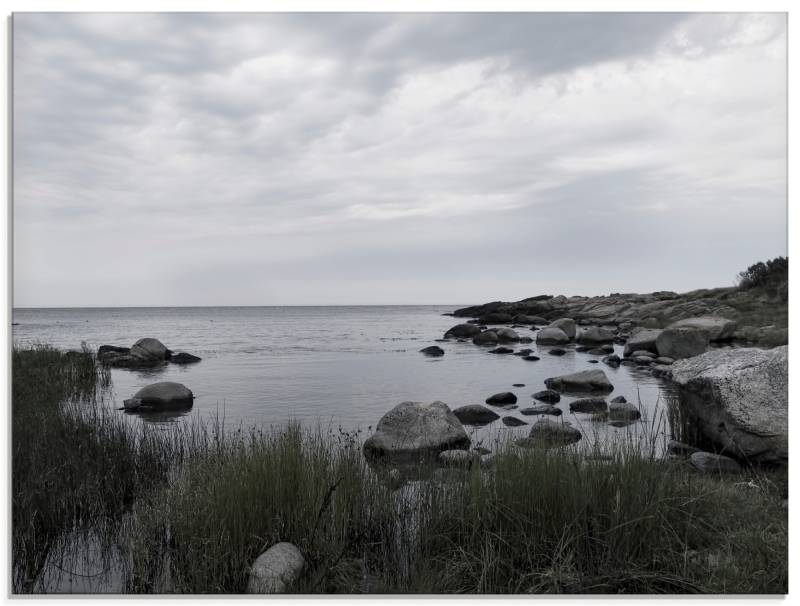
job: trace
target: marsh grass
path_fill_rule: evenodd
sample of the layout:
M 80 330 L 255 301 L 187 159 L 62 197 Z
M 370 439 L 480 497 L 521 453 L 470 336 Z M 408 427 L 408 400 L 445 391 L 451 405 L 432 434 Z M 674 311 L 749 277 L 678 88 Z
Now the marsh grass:
M 297 544 L 308 561 L 307 570 L 293 590 L 299 593 L 784 593 L 787 588 L 787 512 L 781 505 L 786 479 L 751 470 L 729 478 L 698 476 L 682 463 L 661 458 L 659 442 L 665 439 L 661 416 L 642 421 L 634 440 L 605 441 L 587 431 L 586 443 L 550 450 L 521 450 L 508 441 L 497 444 L 490 469 L 450 470 L 424 464 L 402 469 L 403 483 L 387 468 L 369 466 L 361 454 L 361 434 L 329 428 L 311 430 L 296 423 L 265 430 L 224 428 L 224 418 L 207 424 L 183 423 L 167 431 L 134 428 L 99 403 L 110 381 L 89 352 L 67 355 L 45 346 L 13 352 L 13 542 L 15 591 L 34 591 L 48 557 L 62 548 L 65 534 L 88 532 L 101 546 L 116 542 L 124 554 L 126 591 L 140 593 L 240 593 L 246 590 L 249 566 L 263 550 L 282 540 Z

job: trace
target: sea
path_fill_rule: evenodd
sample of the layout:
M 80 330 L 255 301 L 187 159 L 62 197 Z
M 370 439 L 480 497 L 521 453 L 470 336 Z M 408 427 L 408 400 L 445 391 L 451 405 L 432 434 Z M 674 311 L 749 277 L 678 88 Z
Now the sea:
M 465 320 L 447 315 L 463 305 L 443 306 L 337 306 L 84 308 L 13 309 L 13 340 L 16 345 L 47 344 L 66 350 L 80 350 L 83 344 L 94 349 L 103 344 L 129 346 L 142 337 L 155 337 L 175 352 L 183 351 L 202 357 L 202 362 L 184 366 L 173 364 L 150 370 L 111 369 L 112 387 L 106 405 L 116 410 L 141 387 L 164 380 L 185 384 L 196 395 L 193 407 L 187 411 L 141 414 L 118 411 L 128 422 L 168 425 L 193 419 L 223 421 L 226 428 L 266 428 L 295 420 L 306 426 L 360 432 L 367 436 L 386 412 L 402 401 L 445 402 L 452 409 L 469 404 L 482 404 L 494 393 L 510 391 L 518 397 L 516 410 L 494 409 L 502 416 L 511 416 L 530 424 L 538 419 L 519 412 L 537 403 L 530 395 L 545 388 L 545 378 L 588 369 L 602 369 L 615 387 L 609 398 L 621 395 L 641 407 L 644 419 L 632 427 L 612 427 L 586 414 L 569 412 L 569 396 L 556 405 L 564 411 L 561 419 L 585 430 L 609 436 L 635 431 L 664 417 L 670 388 L 642 367 L 611 368 L 599 361 L 601 357 L 575 351 L 573 345 L 564 356 L 549 355 L 550 346 L 516 345 L 516 349 L 529 348 L 542 359 L 537 362 L 524 361 L 519 356 L 490 354 L 487 348 L 453 340 L 438 343 L 448 328 Z M 483 441 L 488 434 L 525 436 L 529 426 L 507 427 L 499 420 L 487 427 L 471 430 Z M 444 348 L 445 356 L 433 358 L 423 355 L 419 350 L 434 343 Z M 531 327 L 518 327 L 519 335 L 536 337 Z

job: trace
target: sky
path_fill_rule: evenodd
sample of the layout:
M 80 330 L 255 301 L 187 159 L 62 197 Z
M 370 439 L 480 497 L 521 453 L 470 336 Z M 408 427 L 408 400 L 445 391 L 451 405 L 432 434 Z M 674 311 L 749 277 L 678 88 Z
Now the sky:
M 733 286 L 738 272 L 755 262 L 787 254 L 786 17 L 782 14 L 573 13 L 445 14 L 28 14 L 13 16 L 13 295 L 15 307 L 222 305 L 441 304 L 515 300 L 540 294 L 591 295 Z

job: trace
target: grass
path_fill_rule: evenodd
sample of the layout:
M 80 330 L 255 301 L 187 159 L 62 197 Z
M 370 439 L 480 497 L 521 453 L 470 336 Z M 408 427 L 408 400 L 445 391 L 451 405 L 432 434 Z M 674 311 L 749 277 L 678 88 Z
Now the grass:
M 108 379 L 87 354 L 69 356 L 48 348 L 14 351 L 14 459 L 13 466 L 15 591 L 30 591 L 49 549 L 73 527 L 102 527 L 128 513 L 123 549 L 130 564 L 126 590 L 133 593 L 240 593 L 246 590 L 249 565 L 268 547 L 279 541 L 291 541 L 303 551 L 309 566 L 293 590 L 300 593 L 779 593 L 787 591 L 787 513 L 781 504 L 786 477 L 753 470 L 728 478 L 698 476 L 680 462 L 664 460 L 635 446 L 596 444 L 595 459 L 575 447 L 550 451 L 518 449 L 508 442 L 496 447 L 492 469 L 444 470 L 428 466 L 402 470 L 413 479 L 398 489 L 387 468 L 371 467 L 361 454 L 361 435 L 335 430 L 305 429 L 295 423 L 267 430 L 224 430 L 220 423 L 155 434 L 131 429 L 97 403 Z

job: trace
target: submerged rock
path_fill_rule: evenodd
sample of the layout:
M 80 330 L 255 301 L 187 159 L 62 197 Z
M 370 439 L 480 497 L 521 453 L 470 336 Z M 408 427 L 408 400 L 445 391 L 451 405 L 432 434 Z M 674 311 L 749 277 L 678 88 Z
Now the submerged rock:
M 565 422 L 558 422 L 547 419 L 541 419 L 532 426 L 528 438 L 518 439 L 513 442 L 522 448 L 541 447 L 546 448 L 562 446 L 574 443 L 578 441 L 582 438 L 581 432 Z
M 541 359 L 537 356 L 533 355 L 527 355 L 522 358 L 522 359 L 526 361 L 538 361 Z
M 603 371 L 599 369 L 593 369 L 555 377 L 549 378 L 544 381 L 546 386 L 551 389 L 562 392 L 609 392 L 613 391 L 613 386 Z
M 481 405 L 467 405 L 453 410 L 453 414 L 457 417 L 462 424 L 479 426 L 486 425 L 500 418 L 495 412 Z
M 510 427 L 514 427 L 528 425 L 528 423 L 517 418 L 512 416 L 504 416 L 502 419 L 503 424 Z
M 470 448 L 470 441 L 461 422 L 445 403 L 438 401 L 429 404 L 407 401 L 397 405 L 380 419 L 376 428 L 376 432 L 366 440 L 363 449 L 368 459 L 411 459 L 434 456 L 444 450 Z
M 496 348 L 491 350 L 490 349 L 488 353 L 497 354 L 513 354 L 514 352 L 515 351 L 511 348 L 505 347 L 498 347 Z
M 531 397 L 537 400 L 548 403 L 557 403 L 560 401 L 561 397 L 558 392 L 551 389 L 547 389 L 534 393 Z
M 124 407 L 128 410 L 159 410 L 179 408 L 188 408 L 192 406 L 194 397 L 192 392 L 185 386 L 179 383 L 171 382 L 160 382 L 143 387 L 130 399 L 124 401 Z
M 301 552 L 294 544 L 283 542 L 275 545 L 259 556 L 250 568 L 247 593 L 252 594 L 271 594 L 286 593 L 300 577 L 306 565 L 306 561 Z
M 545 415 L 558 416 L 562 415 L 561 409 L 550 404 L 545 403 L 528 408 L 522 409 L 520 411 L 521 414 L 526 415 Z
M 186 364 L 195 363 L 203 360 L 199 357 L 185 352 L 179 352 L 177 353 L 173 353 L 171 357 L 170 362 L 176 364 Z
M 673 383 L 677 386 L 681 401 L 697 428 L 724 454 L 753 463 L 784 466 L 788 461 L 788 345 L 768 350 L 746 348 L 713 350 L 696 357 L 677 361 L 671 367 Z
M 441 347 L 433 345 L 435 346 L 429 346 L 424 348 L 419 351 L 427 356 L 437 357 L 444 356 L 445 352 Z
M 547 353 L 551 355 L 558 356 L 562 356 L 566 354 L 567 352 L 563 348 L 559 348 L 555 347 L 556 348 L 551 348 Z
M 633 421 L 641 418 L 641 413 L 637 407 L 623 399 L 623 401 L 612 401 L 608 407 L 608 418 L 612 421 Z
M 588 413 L 592 413 L 605 412 L 607 409 L 607 404 L 605 400 L 601 398 L 583 398 L 571 402 L 569 406 L 571 412 Z

